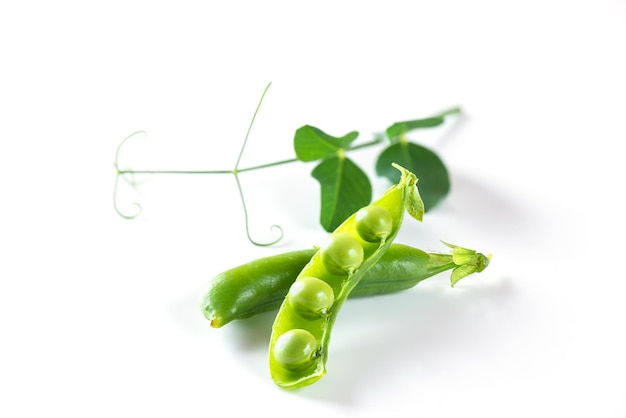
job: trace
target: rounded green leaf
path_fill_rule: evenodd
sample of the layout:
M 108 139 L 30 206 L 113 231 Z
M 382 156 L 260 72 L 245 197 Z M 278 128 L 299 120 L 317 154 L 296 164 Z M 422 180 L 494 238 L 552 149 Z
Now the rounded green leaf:
M 328 134 L 318 128 L 309 125 L 305 125 L 296 130 L 294 138 L 294 149 L 298 160 L 305 162 L 313 161 L 325 158 L 337 153 L 341 149 L 347 148 L 358 136 L 358 132 L 354 131 L 350 132 L 342 137 L 335 137 Z
M 386 130 L 387 136 L 391 139 L 395 138 L 399 136 L 403 135 L 412 130 L 420 128 L 426 128 L 438 126 L 444 123 L 444 116 L 434 116 L 429 118 L 405 121 L 401 122 L 397 122 L 392 125 Z
M 349 216 L 360 208 L 370 203 L 372 196 L 372 188 L 368 176 L 348 158 L 331 157 L 321 162 L 312 172 L 312 176 L 320 183 L 321 193 L 320 223 L 326 231 L 331 232 Z
M 426 118 L 397 122 L 387 128 L 386 133 L 388 137 L 392 142 L 396 142 L 398 138 L 415 129 L 435 127 L 443 124 L 447 116 L 457 114 L 461 112 L 461 110 L 458 106 L 447 110 L 438 115 Z
M 381 153 L 376 163 L 376 171 L 379 176 L 386 177 L 393 183 L 397 183 L 400 177 L 400 173 L 396 169 L 392 167 L 392 163 L 396 163 L 404 167 L 415 174 L 419 179 L 419 192 L 424 203 L 425 211 L 430 210 L 446 197 L 450 190 L 450 183 L 448 171 L 441 159 L 432 151 L 422 146 L 409 142 L 400 142 L 390 146 Z

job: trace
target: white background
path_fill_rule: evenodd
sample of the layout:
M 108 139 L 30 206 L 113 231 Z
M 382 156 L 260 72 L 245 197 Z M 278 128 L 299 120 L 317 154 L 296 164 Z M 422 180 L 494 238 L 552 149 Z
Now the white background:
M 382 2 L 342 1 L 3 2 L 0 17 L 0 416 L 133 417 L 241 416 L 245 413 L 282 417 L 422 416 L 429 417 L 626 416 L 625 302 L 623 195 L 626 98 L 626 5 L 624 1 L 389 1 Z M 445 251 L 439 239 L 493 254 L 491 267 L 451 288 L 445 273 L 401 294 L 346 303 L 334 330 L 327 375 L 315 385 L 292 393 L 274 387 L 267 370 L 267 345 L 272 314 L 212 330 L 196 306 L 203 286 L 218 272 L 259 257 L 315 245 L 326 235 L 318 224 L 319 187 L 309 174 L 314 165 L 297 163 L 240 175 L 250 212 L 250 232 L 256 240 L 271 240 L 270 225 L 281 224 L 286 235 L 278 246 L 253 247 L 246 239 L 242 212 L 233 176 L 152 176 L 135 191 L 121 184 L 118 197 L 119 209 L 131 213 L 137 200 L 144 209 L 136 221 L 123 220 L 113 209 L 115 147 L 129 134 L 144 129 L 148 137 L 130 142 L 120 154 L 120 166 L 138 169 L 231 169 L 262 90 L 272 81 L 240 167 L 293 158 L 293 132 L 306 123 L 338 136 L 357 129 L 363 142 L 395 121 L 427 116 L 459 104 L 465 113 L 444 126 L 412 135 L 411 139 L 435 149 L 451 171 L 452 191 L 444 203 L 419 223 L 407 219 L 397 241 L 436 251 Z M 373 163 L 381 147 L 349 154 L 374 179 Z M 389 184 L 375 178 L 374 195 L 379 196 Z

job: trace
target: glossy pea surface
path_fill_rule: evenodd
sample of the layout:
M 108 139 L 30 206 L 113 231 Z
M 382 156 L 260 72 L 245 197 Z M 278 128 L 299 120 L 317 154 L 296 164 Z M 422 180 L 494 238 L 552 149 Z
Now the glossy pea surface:
M 311 362 L 319 344 L 317 340 L 309 331 L 302 329 L 293 329 L 285 332 L 277 338 L 273 354 L 275 360 L 284 367 L 289 370 L 298 370 L 306 367 Z
M 302 314 L 312 316 L 326 314 L 334 302 L 334 293 L 332 287 L 327 283 L 315 277 L 307 276 L 301 276 L 291 286 L 288 293 L 289 301 L 294 308 Z
M 346 232 L 341 231 L 328 237 L 324 242 L 320 248 L 320 256 L 323 264 L 329 272 L 333 274 L 344 275 L 350 274 L 360 267 L 363 262 L 364 256 L 364 252 L 363 247 L 356 238 Z
M 383 241 L 391 234 L 393 226 L 393 220 L 389 212 L 382 207 L 374 205 L 369 205 L 356 212 L 355 218 L 356 222 L 356 229 L 360 237 L 364 240 L 370 242 L 379 242 Z

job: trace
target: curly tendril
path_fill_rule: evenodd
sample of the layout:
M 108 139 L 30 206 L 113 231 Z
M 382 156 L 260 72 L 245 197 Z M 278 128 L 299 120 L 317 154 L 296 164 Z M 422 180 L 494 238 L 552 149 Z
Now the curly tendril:
M 257 114 L 267 91 L 272 83 L 269 83 L 264 90 L 255 110 L 238 155 L 235 166 L 232 170 L 208 170 L 204 171 L 162 170 L 143 170 L 121 169 L 119 163 L 119 156 L 121 148 L 125 144 L 132 138 L 138 135 L 142 135 L 142 139 L 148 135 L 145 131 L 138 131 L 131 134 L 121 141 L 116 150 L 114 164 L 116 172 L 113 195 L 113 206 L 118 215 L 126 219 L 134 219 L 141 214 L 142 208 L 138 202 L 132 202 L 131 206 L 136 207 L 133 213 L 124 213 L 120 208 L 118 202 L 118 194 L 120 179 L 121 178 L 134 189 L 138 184 L 134 176 L 137 174 L 232 174 L 235 178 L 242 206 L 244 218 L 246 235 L 248 240 L 253 244 L 259 246 L 270 246 L 280 241 L 284 237 L 283 229 L 278 225 L 271 225 L 270 230 L 278 230 L 279 237 L 269 242 L 260 242 L 255 240 L 251 237 L 249 225 L 249 219 L 243 191 L 239 178 L 239 173 L 297 161 L 296 159 L 282 161 L 249 168 L 239 169 L 239 165 Z
M 280 226 L 275 224 L 270 227 L 271 231 L 278 230 L 279 234 L 278 238 L 272 241 L 264 243 L 254 240 L 251 236 L 249 228 L 249 221 L 247 209 L 242 188 L 238 175 L 236 171 L 233 172 L 235 178 L 241 201 L 244 215 L 245 227 L 246 235 L 249 241 L 253 244 L 259 246 L 270 246 L 275 244 L 283 238 L 284 234 L 283 230 Z
M 115 166 L 116 174 L 113 196 L 113 200 L 114 208 L 118 215 L 126 219 L 134 219 L 141 213 L 142 209 L 141 205 L 137 202 L 133 202 L 130 204 L 136 208 L 135 212 L 132 214 L 123 213 L 118 204 L 118 198 L 119 179 L 122 178 L 133 188 L 137 186 L 137 183 L 134 178 L 134 172 L 130 170 L 121 170 L 119 164 L 119 155 L 121 147 L 129 140 L 133 137 L 138 135 L 142 135 L 142 139 L 146 137 L 147 133 L 144 131 L 137 131 L 126 137 L 118 146 L 115 155 L 114 168 Z
M 260 246 L 270 246 L 280 241 L 284 235 L 282 228 L 278 225 L 273 225 L 269 228 L 272 230 L 278 230 L 279 234 L 278 238 L 272 241 L 265 243 L 258 242 L 251 237 L 249 229 L 249 220 L 245 201 L 243 192 L 239 178 L 239 165 L 247 143 L 251 130 L 266 93 L 271 85 L 271 83 L 269 83 L 264 90 L 254 112 L 236 161 L 235 166 L 232 172 L 235 178 L 241 201 L 244 214 L 245 226 L 246 234 L 249 241 L 255 245 Z
M 114 190 L 113 195 L 114 193 L 113 200 L 114 208 L 118 215 L 126 219 L 133 219 L 137 217 L 141 213 L 142 209 L 141 205 L 137 202 L 132 202 L 131 205 L 135 207 L 135 212 L 131 214 L 123 213 L 119 207 L 117 197 L 120 177 L 121 177 L 128 182 L 128 179 L 122 174 L 118 173 L 115 179 Z

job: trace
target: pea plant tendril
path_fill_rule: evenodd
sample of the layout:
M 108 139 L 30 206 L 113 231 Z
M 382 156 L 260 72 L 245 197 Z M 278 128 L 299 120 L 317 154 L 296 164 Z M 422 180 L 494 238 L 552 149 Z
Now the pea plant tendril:
M 122 212 L 117 203 L 117 194 L 120 176 L 129 183 L 133 187 L 138 184 L 134 179 L 134 175 L 139 174 L 231 174 L 234 176 L 241 201 L 244 218 L 246 235 L 249 241 L 255 245 L 260 246 L 270 246 L 280 241 L 284 235 L 282 228 L 278 225 L 272 225 L 270 229 L 278 231 L 279 237 L 269 242 L 261 242 L 253 239 L 250 233 L 248 213 L 243 191 L 239 177 L 239 173 L 264 168 L 296 161 L 295 159 L 276 162 L 259 166 L 244 168 L 239 168 L 240 162 L 244 152 L 252 127 L 265 95 L 271 84 L 270 82 L 265 88 L 254 112 L 236 161 L 234 168 L 231 170 L 203 170 L 199 171 L 189 170 L 142 170 L 120 169 L 119 164 L 119 153 L 122 146 L 131 138 L 139 134 L 147 135 L 144 131 L 139 131 L 130 135 L 121 142 L 117 148 L 115 160 L 115 168 L 117 173 L 114 188 L 114 206 L 117 213 L 125 219 L 132 219 L 137 217 L 141 212 L 141 205 L 136 202 L 132 202 L 136 209 L 135 213 L 129 215 Z
M 296 130 L 294 137 L 295 158 L 241 168 L 240 163 L 258 112 L 271 83 L 267 83 L 253 114 L 234 166 L 231 170 L 163 170 L 120 168 L 119 157 L 122 148 L 128 141 L 139 136 L 145 138 L 148 134 L 142 130 L 134 132 L 122 140 L 116 149 L 114 164 L 116 173 L 113 196 L 113 205 L 117 214 L 125 219 L 136 219 L 142 211 L 142 205 L 135 201 L 130 204 L 135 209 L 129 213 L 121 210 L 118 201 L 120 178 L 133 188 L 140 185 L 135 176 L 161 174 L 232 175 L 235 180 L 242 207 L 247 239 L 253 244 L 259 246 L 272 246 L 284 237 L 284 230 L 278 225 L 271 225 L 270 230 L 278 232 L 278 237 L 268 242 L 263 242 L 253 239 L 250 232 L 248 211 L 240 178 L 241 173 L 297 162 L 319 162 L 311 174 L 321 185 L 320 225 L 327 231 L 332 231 L 357 209 L 370 203 L 372 196 L 371 182 L 362 169 L 346 156 L 346 152 L 378 145 L 387 142 L 388 146 L 380 154 L 376 162 L 376 174 L 395 184 L 399 179 L 398 172 L 392 167 L 392 163 L 400 164 L 418 175 L 421 179 L 421 193 L 427 211 L 438 204 L 448 193 L 450 187 L 447 169 L 439 157 L 431 150 L 408 139 L 407 135 L 410 131 L 442 125 L 448 116 L 459 114 L 462 109 L 455 107 L 430 117 L 393 123 L 384 133 L 375 134 L 372 140 L 359 144 L 351 145 L 360 133 L 353 131 L 341 137 L 334 137 L 316 127 L 305 125 Z

